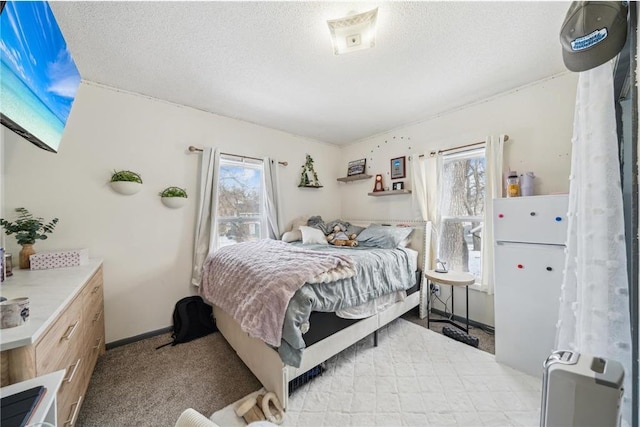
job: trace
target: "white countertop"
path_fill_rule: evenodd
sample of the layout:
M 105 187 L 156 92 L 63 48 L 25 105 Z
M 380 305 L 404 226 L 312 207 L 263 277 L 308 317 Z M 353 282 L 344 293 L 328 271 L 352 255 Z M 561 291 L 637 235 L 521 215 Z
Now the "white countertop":
M 82 266 L 41 270 L 31 270 L 13 269 L 13 276 L 6 278 L 0 286 L 0 296 L 10 299 L 21 297 L 28 297 L 30 316 L 28 322 L 21 326 L 4 329 L 0 329 L 0 351 L 7 350 L 35 343 L 61 312 L 64 307 L 77 295 L 82 287 L 91 277 L 102 264 L 102 260 L 91 259 L 87 264 Z

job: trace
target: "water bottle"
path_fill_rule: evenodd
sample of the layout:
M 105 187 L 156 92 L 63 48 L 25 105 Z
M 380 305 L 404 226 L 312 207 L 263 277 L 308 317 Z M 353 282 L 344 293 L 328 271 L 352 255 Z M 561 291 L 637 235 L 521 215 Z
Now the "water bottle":
M 507 197 L 518 197 L 520 194 L 520 187 L 518 175 L 516 171 L 510 171 L 507 178 Z

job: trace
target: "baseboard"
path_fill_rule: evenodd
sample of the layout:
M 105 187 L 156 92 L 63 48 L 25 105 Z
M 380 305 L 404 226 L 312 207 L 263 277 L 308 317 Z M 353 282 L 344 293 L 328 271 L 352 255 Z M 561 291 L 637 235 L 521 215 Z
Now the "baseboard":
M 485 330 L 494 330 L 493 326 L 488 325 L 469 319 L 469 325 L 478 328 Z M 446 313 L 438 309 L 433 309 L 432 307 L 431 312 L 437 314 L 444 317 L 449 317 L 451 313 Z M 454 320 L 462 324 L 466 323 L 466 317 L 459 316 L 454 314 Z
M 164 328 L 153 331 L 148 332 L 135 336 L 112 342 L 106 344 L 106 350 L 108 350 L 121 346 L 129 344 L 149 338 L 153 337 L 170 332 L 174 329 L 170 326 Z

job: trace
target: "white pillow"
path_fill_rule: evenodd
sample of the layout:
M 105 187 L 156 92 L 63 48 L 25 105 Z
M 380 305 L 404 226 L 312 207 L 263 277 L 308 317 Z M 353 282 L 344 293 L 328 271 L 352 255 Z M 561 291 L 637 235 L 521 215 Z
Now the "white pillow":
M 302 240 L 302 234 L 300 230 L 298 229 L 299 230 L 294 230 L 286 232 L 282 235 L 282 239 L 281 240 L 287 243 L 289 243 Z
M 304 226 L 300 226 L 300 230 L 302 234 L 302 240 L 303 244 L 328 244 L 326 237 L 322 231 L 322 230 L 312 227 Z

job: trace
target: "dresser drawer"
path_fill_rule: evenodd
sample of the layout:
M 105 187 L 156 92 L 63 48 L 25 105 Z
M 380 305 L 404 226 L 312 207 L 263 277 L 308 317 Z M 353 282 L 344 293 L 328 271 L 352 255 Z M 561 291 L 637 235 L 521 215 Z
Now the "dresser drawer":
M 84 288 L 82 294 L 83 299 L 85 307 L 89 307 L 99 303 L 102 304 L 103 294 L 103 288 L 102 267 L 100 267 L 87 283 Z
M 36 371 L 38 375 L 49 373 L 64 367 L 65 362 L 72 360 L 80 351 L 84 337 L 83 331 L 81 299 L 76 298 L 61 315 L 36 345 L 35 349 L 36 365 Z

